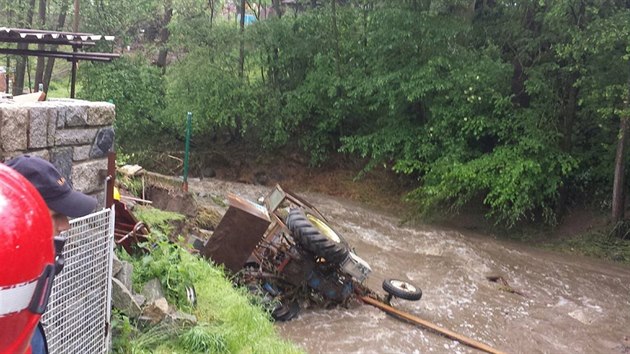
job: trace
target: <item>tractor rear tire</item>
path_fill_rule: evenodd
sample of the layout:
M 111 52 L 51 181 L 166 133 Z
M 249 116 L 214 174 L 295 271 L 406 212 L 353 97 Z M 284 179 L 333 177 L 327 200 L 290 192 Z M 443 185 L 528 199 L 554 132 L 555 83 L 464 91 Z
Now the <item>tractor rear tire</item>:
M 328 224 L 314 215 L 310 214 L 299 208 L 295 208 L 290 210 L 286 223 L 293 236 L 299 245 L 319 258 L 323 258 L 328 262 L 334 264 L 339 264 L 347 258 L 349 253 L 349 247 L 345 240 L 328 226 Z

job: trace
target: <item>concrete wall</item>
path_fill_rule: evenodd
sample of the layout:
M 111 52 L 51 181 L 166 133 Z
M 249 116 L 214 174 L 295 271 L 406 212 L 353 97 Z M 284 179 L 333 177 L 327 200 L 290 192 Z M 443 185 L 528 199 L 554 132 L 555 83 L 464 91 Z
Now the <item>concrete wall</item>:
M 54 99 L 49 101 L 23 104 L 16 103 L 11 100 L 0 100 L 0 162 L 22 154 L 35 155 L 51 161 L 72 184 L 74 188 L 87 194 L 96 195 L 103 206 L 105 183 L 98 170 L 107 170 L 107 152 L 113 149 L 114 133 L 112 126 L 115 118 L 115 105 L 107 103 L 65 99 Z

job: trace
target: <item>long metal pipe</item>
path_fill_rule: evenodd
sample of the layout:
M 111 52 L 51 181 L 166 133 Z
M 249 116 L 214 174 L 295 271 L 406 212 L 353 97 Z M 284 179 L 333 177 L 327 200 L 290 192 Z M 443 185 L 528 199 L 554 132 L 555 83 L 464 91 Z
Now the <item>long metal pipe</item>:
M 75 97 L 76 82 L 77 68 L 77 60 L 78 59 L 74 58 L 70 60 L 71 62 L 71 83 L 70 98 L 74 99 Z M 77 52 L 77 48 L 73 46 L 73 52 L 75 53 Z
M 94 33 L 80 32 L 72 32 L 58 31 L 38 29 L 20 28 L 8 28 L 4 31 L 8 33 L 12 32 L 21 33 L 34 33 L 49 34 L 72 35 L 76 37 L 77 36 L 94 36 L 95 34 Z
M 458 341 L 465 345 L 493 354 L 505 354 L 505 353 L 480 342 L 436 325 L 430 322 L 394 308 L 376 299 L 366 296 L 358 296 L 362 301 L 368 304 L 376 307 L 388 313 L 423 327 L 430 329 L 447 337 Z
M 109 53 L 73 52 L 48 51 L 30 50 L 23 50 L 7 48 L 0 48 L 0 54 L 21 55 L 47 57 L 52 57 L 62 59 L 71 60 L 75 59 L 78 60 L 101 61 L 108 62 L 121 56 L 119 54 Z

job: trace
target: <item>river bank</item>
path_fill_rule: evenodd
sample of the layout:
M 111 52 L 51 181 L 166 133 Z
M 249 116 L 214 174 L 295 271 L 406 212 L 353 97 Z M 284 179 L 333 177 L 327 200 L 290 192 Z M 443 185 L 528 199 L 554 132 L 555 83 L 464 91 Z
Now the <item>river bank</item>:
M 436 212 L 432 219 L 419 219 L 412 204 L 405 201 L 405 196 L 419 184 L 410 178 L 396 174 L 385 166 L 378 166 L 367 172 L 363 171 L 364 161 L 341 154 L 330 158 L 326 164 L 316 167 L 310 166 L 307 158 L 290 150 L 274 153 L 263 153 L 248 144 L 236 144 L 209 151 L 196 151 L 191 154 L 190 173 L 191 178 L 215 178 L 226 181 L 270 187 L 278 183 L 286 190 L 317 193 L 356 201 L 380 211 L 400 216 L 403 222 L 428 224 L 460 231 L 473 232 L 538 247 L 566 253 L 585 255 L 630 264 L 630 235 L 624 239 L 613 235 L 607 211 L 585 206 L 572 206 L 553 228 L 533 220 L 525 222 L 511 228 L 496 225 L 486 217 L 483 205 L 477 203 L 461 209 L 458 213 Z M 166 174 L 175 175 L 182 172 L 182 160 L 171 154 L 152 153 L 136 156 L 146 169 Z

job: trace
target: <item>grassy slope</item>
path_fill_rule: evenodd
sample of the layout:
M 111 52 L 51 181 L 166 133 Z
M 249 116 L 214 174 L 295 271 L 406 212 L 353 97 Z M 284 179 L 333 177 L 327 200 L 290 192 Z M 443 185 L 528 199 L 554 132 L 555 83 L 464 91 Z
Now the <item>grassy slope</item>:
M 301 353 L 295 345 L 281 339 L 276 332 L 269 315 L 260 307 L 253 305 L 245 289 L 235 288 L 221 268 L 215 266 L 180 247 L 166 241 L 165 233 L 169 233 L 167 220 L 182 219 L 182 215 L 165 212 L 151 208 L 139 208 L 135 211 L 137 217 L 152 226 L 153 247 L 150 255 L 135 257 L 123 256 L 134 263 L 134 287 L 139 287 L 143 282 L 155 277 L 160 278 L 170 304 L 176 304 L 185 311 L 192 312 L 198 319 L 198 324 L 191 328 L 172 328 L 160 326 L 130 335 L 130 340 L 117 348 L 116 352 L 149 353 L 196 353 L 200 352 L 221 353 Z M 182 298 L 182 291 L 191 281 L 197 291 L 197 306 L 191 309 Z
M 183 259 L 183 264 L 189 267 L 193 267 L 202 272 L 202 276 L 194 282 L 198 303 L 193 312 L 199 320 L 198 328 L 194 328 L 184 333 L 178 338 L 171 338 L 165 343 L 154 349 L 156 353 L 222 352 L 229 353 L 300 353 L 296 346 L 279 338 L 268 315 L 261 308 L 252 305 L 244 291 L 240 289 L 235 289 L 220 269 L 190 254 L 190 259 Z M 210 344 L 202 343 L 205 338 L 210 339 Z

